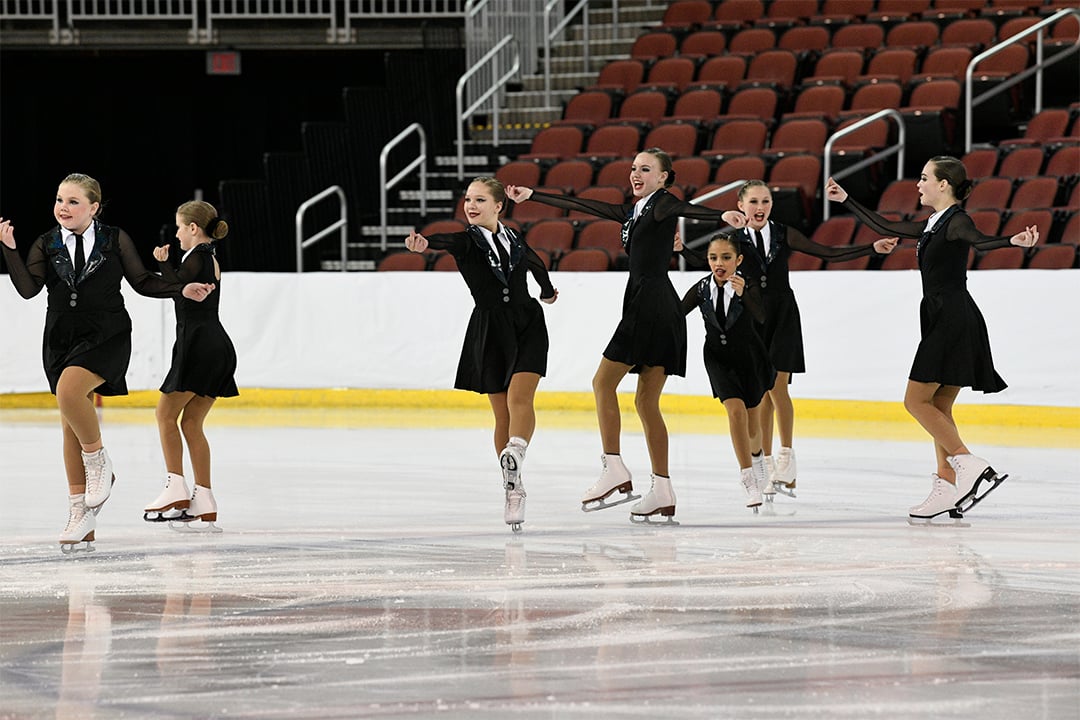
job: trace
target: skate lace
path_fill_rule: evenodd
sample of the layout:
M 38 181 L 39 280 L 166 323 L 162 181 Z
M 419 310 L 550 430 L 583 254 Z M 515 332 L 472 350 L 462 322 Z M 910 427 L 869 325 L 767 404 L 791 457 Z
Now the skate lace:
M 82 520 L 85 514 L 85 509 L 83 505 L 71 505 L 69 508 L 69 518 L 64 532 L 68 532 L 74 529 Z
M 752 475 L 743 475 L 740 479 L 742 484 L 744 488 L 747 492 L 751 492 L 755 489 L 756 485 L 756 478 Z
M 87 492 L 94 493 L 98 492 L 101 488 L 104 482 L 104 471 L 105 461 L 103 455 L 99 454 L 85 463 L 85 475 L 87 488 Z
M 526 495 L 525 491 L 522 489 L 516 489 L 508 491 L 506 499 L 509 508 L 513 511 L 517 511 L 521 506 Z

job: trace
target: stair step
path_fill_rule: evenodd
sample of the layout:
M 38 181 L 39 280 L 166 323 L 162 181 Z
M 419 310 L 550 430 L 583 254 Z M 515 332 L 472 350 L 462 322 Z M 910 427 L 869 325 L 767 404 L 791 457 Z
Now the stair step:
M 418 189 L 405 189 L 400 191 L 398 195 L 399 201 L 412 200 L 419 201 L 423 195 L 428 200 L 453 200 L 455 193 L 449 189 L 432 189 L 428 188 L 424 194 Z
M 345 264 L 347 271 L 373 271 L 377 269 L 375 260 L 347 260 Z M 324 260 L 320 262 L 320 270 L 325 271 L 341 271 L 342 264 L 340 260 Z

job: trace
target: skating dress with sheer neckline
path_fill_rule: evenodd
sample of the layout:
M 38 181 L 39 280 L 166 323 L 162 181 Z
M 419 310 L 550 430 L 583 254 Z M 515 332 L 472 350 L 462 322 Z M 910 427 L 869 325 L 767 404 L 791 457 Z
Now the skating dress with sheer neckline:
M 921 338 L 909 376 L 912 381 L 970 388 L 987 393 L 999 392 L 1008 386 L 994 368 L 987 328 L 983 317 L 966 287 L 968 257 L 971 249 L 986 250 L 1010 246 L 1010 238 L 987 236 L 978 231 L 970 217 L 959 206 L 928 232 L 927 221 L 888 221 L 849 197 L 844 203 L 860 220 L 884 236 L 918 239 L 918 258 L 923 294 L 920 309 Z
M 59 226 L 39 236 L 31 246 L 24 262 L 19 252 L 0 243 L 12 282 L 22 297 L 30 299 L 46 287 L 48 298 L 42 353 L 44 370 L 54 395 L 62 371 L 69 366 L 82 367 L 102 377 L 104 381 L 94 392 L 104 396 L 127 395 L 126 375 L 131 355 L 131 323 L 119 286 L 122 277 L 141 295 L 160 298 L 181 297 L 183 284 L 162 278 L 146 270 L 129 235 L 118 228 L 94 220 L 94 246 L 83 270 L 77 278 Z
M 234 378 L 237 361 L 235 349 L 219 318 L 219 310 L 222 281 L 216 275 L 213 245 L 202 242 L 188 253 L 177 272 L 168 262 L 159 263 L 163 276 L 176 279 L 185 284 L 192 282 L 215 284 L 215 289 L 200 303 L 181 297 L 175 300 L 176 331 L 171 367 L 160 388 L 161 393 L 189 392 L 208 397 L 233 397 L 239 394 Z
M 756 407 L 775 381 L 776 371 L 770 360 L 768 351 L 759 334 L 758 329 L 765 316 L 760 290 L 755 286 L 748 283 L 742 297 L 733 295 L 722 319 L 715 310 L 716 300 L 713 294 L 717 289 L 709 275 L 691 286 L 682 298 L 682 309 L 687 315 L 699 308 L 706 330 L 703 351 L 704 363 L 714 397 L 722 401 L 732 398 L 742 399 L 748 409 Z
M 507 390 L 514 372 L 530 372 L 545 376 L 549 343 L 543 309 L 538 301 L 529 294 L 528 273 L 532 274 L 541 289 L 541 298 L 551 298 L 555 293 L 547 269 L 540 257 L 512 229 L 501 227 L 509 243 L 510 277 L 504 274 L 500 260 L 479 227 L 471 225 L 467 230 L 455 233 L 433 235 L 427 238 L 430 249 L 446 251 L 453 256 L 475 302 L 468 324 L 458 365 L 454 388 L 485 394 L 501 393 Z
M 629 257 L 629 275 L 624 293 L 621 319 L 602 355 L 609 360 L 631 366 L 630 372 L 640 372 L 642 367 L 663 367 L 666 375 L 685 376 L 687 346 L 686 323 L 680 299 L 668 275 L 672 258 L 675 233 L 679 217 L 718 223 L 722 221 L 722 212 L 682 201 L 663 189 L 658 189 L 649 209 L 633 220 L 634 203 L 614 204 L 575 197 L 554 195 L 534 191 L 530 199 L 569 210 L 577 210 L 602 218 L 615 220 L 624 225 L 625 246 Z

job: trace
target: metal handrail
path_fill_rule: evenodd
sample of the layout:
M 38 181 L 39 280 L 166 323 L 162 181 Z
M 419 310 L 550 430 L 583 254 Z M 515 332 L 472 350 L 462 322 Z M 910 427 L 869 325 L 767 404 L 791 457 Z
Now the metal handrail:
M 838 131 L 828 138 L 823 150 L 823 187 L 830 177 L 834 177 L 831 171 L 831 162 L 832 148 L 835 141 L 882 118 L 889 117 L 896 121 L 898 127 L 897 142 L 890 146 L 836 173 L 835 179 L 841 179 L 892 155 L 897 155 L 897 180 L 903 179 L 904 165 L 904 150 L 906 139 L 906 128 L 903 117 L 896 109 L 885 108 Z M 830 202 L 827 197 L 823 197 L 823 220 L 828 220 L 830 216 Z
M 419 165 L 420 171 L 420 210 L 422 217 L 427 215 L 427 173 L 426 169 L 427 149 L 426 134 L 422 126 L 418 123 L 413 123 L 392 139 L 384 146 L 380 154 L 379 164 L 380 180 L 380 223 L 381 249 L 384 253 L 387 249 L 388 232 L 387 228 L 388 216 L 388 191 L 403 179 L 414 169 Z M 407 166 L 391 179 L 387 181 L 387 161 L 389 152 L 408 136 L 414 132 L 419 135 L 420 143 L 420 154 L 414 159 Z
M 520 53 L 515 51 L 512 68 L 504 75 L 499 77 L 498 53 L 505 46 L 514 41 L 514 37 L 509 35 L 499 42 L 459 79 L 456 88 L 457 150 L 457 167 L 459 180 L 464 181 L 464 124 L 469 116 L 486 101 L 501 90 L 520 69 Z M 496 79 L 492 84 L 468 109 L 463 109 L 463 93 L 467 80 L 481 70 L 485 64 L 491 60 Z M 493 145 L 497 147 L 499 143 L 499 102 L 492 102 L 493 116 L 492 122 L 493 130 Z
M 743 185 L 747 180 L 740 179 L 728 183 L 720 187 L 687 201 L 688 203 L 697 205 Z M 680 216 L 677 222 L 677 231 L 680 237 L 684 238 L 683 242 L 686 247 L 696 247 L 695 243 L 702 238 L 697 238 L 693 241 L 687 241 L 685 238 L 685 218 Z M 680 271 L 685 270 L 685 259 L 680 255 L 678 262 Z M 707 235 L 701 237 L 707 237 Z
M 1070 15 L 1080 16 L 1080 8 L 1066 8 L 976 55 L 969 63 L 965 71 L 965 152 L 971 152 L 973 144 L 973 108 L 1006 90 L 1034 74 L 1036 78 L 1034 113 L 1038 113 L 1042 111 L 1043 91 L 1043 69 L 1063 60 L 1080 49 L 1080 36 L 1072 48 L 1060 53 L 1049 61 L 1044 61 L 1044 28 L 1054 24 Z M 976 97 L 972 96 L 974 69 L 979 62 L 1002 51 L 1006 47 L 1017 43 L 1031 34 L 1036 34 L 1036 53 L 1035 64 Z
M 295 216 L 297 273 L 303 272 L 303 250 L 317 242 L 335 230 L 340 230 L 341 268 L 342 272 L 346 271 L 347 249 L 347 206 L 344 192 L 340 186 L 334 185 L 313 196 L 300 205 Z M 332 194 L 337 195 L 341 212 L 339 219 L 333 223 L 306 240 L 303 239 L 303 218 L 309 208 Z
M 545 7 L 543 12 L 544 60 L 544 75 L 545 107 L 551 107 L 551 43 L 554 37 L 563 31 L 568 24 L 583 10 L 587 8 L 588 0 L 582 0 L 565 14 L 562 20 L 553 30 L 550 26 L 552 13 L 562 5 L 562 0 L 550 0 Z M 589 73 L 589 56 L 590 46 L 589 23 L 589 14 L 587 10 L 583 14 L 583 73 Z M 617 2 L 612 11 L 617 14 Z

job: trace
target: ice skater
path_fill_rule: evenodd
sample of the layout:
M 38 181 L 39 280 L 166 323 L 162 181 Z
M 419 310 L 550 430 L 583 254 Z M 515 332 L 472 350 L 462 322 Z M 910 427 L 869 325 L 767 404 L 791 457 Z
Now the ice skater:
M 106 225 L 98 219 L 102 198 L 100 183 L 85 174 L 70 174 L 61 181 L 54 200 L 54 216 L 58 225 L 35 239 L 24 261 L 17 248 L 11 219 L 0 218 L 0 243 L 12 282 L 21 296 L 30 300 L 46 287 L 48 295 L 42 354 L 45 374 L 60 411 L 63 440 L 63 458 L 68 485 L 69 519 L 59 538 L 62 552 L 90 551 L 95 537 L 96 517 L 108 499 L 115 479 L 113 464 L 104 446 L 93 395 L 127 395 L 126 375 L 131 353 L 131 322 L 119 287 L 122 276 L 141 295 L 164 298 L 181 296 L 200 303 L 215 289 L 215 284 L 200 282 L 183 283 L 165 280 L 146 270 L 128 233 L 117 227 Z
M 920 306 L 921 339 L 914 358 L 904 398 L 905 408 L 933 438 L 937 468 L 931 477 L 932 489 L 926 500 L 910 509 L 909 518 L 923 522 L 946 513 L 957 519 L 1004 480 L 986 461 L 972 454 L 960 436 L 952 409 L 962 386 L 988 393 L 1001 392 L 1007 385 L 994 368 L 987 329 L 982 315 L 966 288 L 967 259 L 971 248 L 986 250 L 1013 245 L 1030 248 L 1040 238 L 1036 225 L 1010 237 L 992 237 L 983 235 L 960 205 L 973 186 L 961 161 L 951 156 L 936 156 L 926 162 L 917 184 L 921 204 L 934 210 L 930 217 L 924 221 L 889 221 L 858 203 L 831 177 L 826 184 L 826 197 L 849 208 L 861 221 L 882 234 L 918 239 L 917 251 L 923 294 Z
M 198 200 L 183 203 L 175 212 L 176 237 L 183 252 L 178 272 L 169 262 L 169 245 L 155 247 L 154 254 L 164 278 L 172 281 L 213 283 L 218 290 L 203 303 L 196 304 L 184 298 L 175 299 L 176 330 L 170 369 L 161 385 L 156 417 L 166 472 L 165 486 L 157 498 L 144 508 L 144 519 L 151 521 L 176 520 L 175 528 L 217 532 L 217 504 L 211 486 L 211 457 L 209 444 L 204 431 L 204 422 L 218 397 L 233 397 L 239 395 L 234 378 L 237 361 L 235 349 L 219 318 L 221 268 L 215 256 L 214 242 L 227 236 L 229 228 L 211 204 Z M 190 493 L 183 473 L 183 449 L 185 439 L 195 484 Z
M 765 307 L 765 319 L 761 329 L 761 335 L 777 372 L 776 381 L 763 400 L 760 415 L 765 468 L 769 481 L 763 489 L 767 500 L 778 491 L 793 497 L 797 479 L 797 467 L 794 449 L 794 408 L 789 391 L 792 374 L 805 372 L 805 364 L 800 312 L 790 283 L 788 262 L 792 252 L 796 251 L 832 261 L 850 260 L 872 254 L 889 254 L 896 245 L 896 238 L 880 239 L 871 244 L 843 247 L 830 247 L 812 241 L 796 228 L 769 220 L 773 205 L 770 187 L 761 180 L 749 180 L 739 189 L 737 210 L 725 211 L 723 220 L 738 231 L 736 236 L 742 243 L 742 253 L 748 260 L 742 267 L 743 274 L 762 290 Z M 774 413 L 780 440 L 774 463 L 773 457 Z
M 629 256 L 629 275 L 623 299 L 622 315 L 592 381 L 602 445 L 602 470 L 599 478 L 582 497 L 583 510 L 600 509 L 639 499 L 632 494 L 632 476 L 621 457 L 621 419 L 617 393 L 618 384 L 629 373 L 639 374 L 634 404 L 644 429 L 652 470 L 650 493 L 630 508 L 632 519 L 651 516 L 674 517 L 676 501 L 668 466 L 668 432 L 658 404 L 668 375 L 685 376 L 686 357 L 686 322 L 678 296 L 668 276 L 676 227 L 679 216 L 717 223 L 723 218 L 720 212 L 682 201 L 665 190 L 676 181 L 670 156 L 658 147 L 637 153 L 630 170 L 629 181 L 635 203 L 617 204 L 543 193 L 526 187 L 508 186 L 507 195 L 516 202 L 532 200 L 622 223 L 622 243 Z M 624 494 L 617 502 L 606 502 L 616 492 Z
M 506 193 L 503 184 L 493 177 L 478 177 L 469 184 L 464 200 L 464 213 L 470 225 L 465 231 L 426 237 L 414 231 L 404 241 L 410 251 L 421 253 L 429 248 L 448 251 L 454 258 L 475 302 L 468 325 L 456 375 L 455 388 L 487 395 L 495 418 L 494 441 L 502 472 L 505 495 L 504 521 L 517 533 L 524 522 L 526 494 L 522 474 L 523 462 L 536 425 L 534 399 L 539 380 L 546 374 L 549 340 L 542 308 L 528 292 L 528 272 L 539 283 L 541 302 L 552 304 L 558 297 L 542 259 L 513 231 L 498 220 L 505 205 Z
M 768 482 L 762 452 L 760 413 L 762 399 L 775 382 L 777 374 L 757 328 L 766 319 L 758 283 L 748 283 L 737 270 L 744 258 L 742 243 L 727 234 L 717 234 L 707 244 L 707 257 L 710 273 L 687 291 L 682 300 L 683 311 L 687 314 L 698 308 L 705 324 L 704 362 L 714 397 L 721 401 L 727 414 L 731 441 L 740 469 L 739 482 L 747 497 L 747 504 L 756 514 L 763 500 L 763 491 Z

